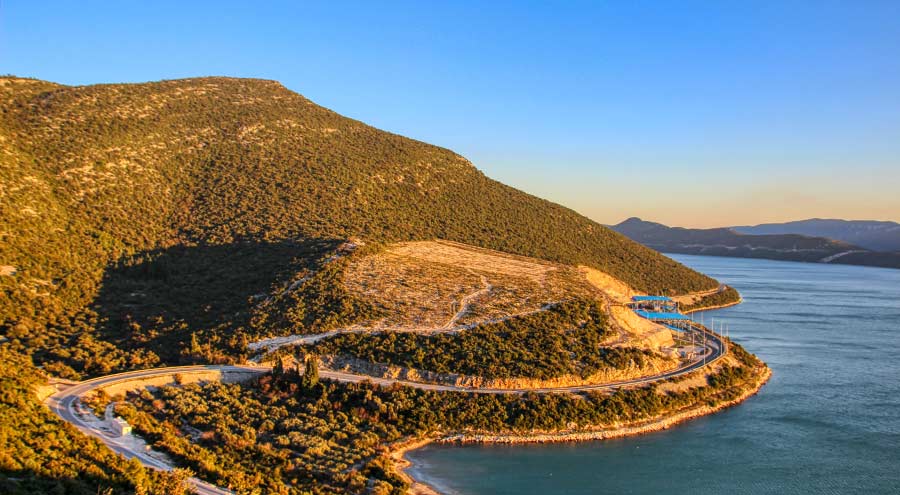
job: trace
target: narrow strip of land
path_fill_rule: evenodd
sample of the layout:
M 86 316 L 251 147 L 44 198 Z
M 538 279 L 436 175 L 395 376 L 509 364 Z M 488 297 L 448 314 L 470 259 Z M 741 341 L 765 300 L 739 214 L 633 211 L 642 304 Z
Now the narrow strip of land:
M 97 438 L 114 451 L 128 458 L 136 458 L 144 465 L 153 469 L 170 470 L 174 467 L 152 455 L 152 451 L 135 448 L 132 444 L 101 429 L 96 424 L 82 420 L 74 409 L 79 398 L 95 390 L 130 381 L 136 381 L 169 376 L 216 372 L 221 374 L 232 373 L 267 373 L 271 367 L 251 363 L 247 365 L 203 365 L 166 367 L 120 373 L 92 379 L 74 384 L 47 398 L 45 402 L 54 413 L 86 434 Z M 698 326 L 692 326 L 691 330 L 705 335 L 706 348 L 699 357 L 677 369 L 651 376 L 603 384 L 525 389 L 474 388 L 377 377 L 361 374 L 325 369 L 319 371 L 320 378 L 349 383 L 368 382 L 387 387 L 397 385 L 407 386 L 423 390 L 488 394 L 557 393 L 597 391 L 612 391 L 620 388 L 647 384 L 672 378 L 694 372 L 719 360 L 727 354 L 727 345 L 721 337 Z M 195 478 L 191 478 L 187 481 L 196 492 L 202 495 L 221 495 L 233 493 Z

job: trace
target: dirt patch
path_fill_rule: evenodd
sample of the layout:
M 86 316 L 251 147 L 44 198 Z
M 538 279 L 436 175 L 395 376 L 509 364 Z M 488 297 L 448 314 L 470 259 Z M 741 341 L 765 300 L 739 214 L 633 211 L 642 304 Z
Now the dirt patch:
M 662 347 L 670 347 L 674 345 L 674 342 L 671 330 L 663 326 L 640 317 L 633 311 L 629 308 L 624 306 L 611 306 L 611 315 L 619 324 L 624 331 L 629 334 L 629 345 L 640 345 L 649 348 L 658 349 Z
M 461 268 L 475 271 L 521 277 L 527 277 L 539 282 L 544 279 L 549 272 L 556 270 L 559 266 L 552 263 L 490 250 L 448 241 L 425 241 L 396 244 L 388 250 L 397 255 L 432 263 L 445 264 L 451 264 Z
M 661 394 L 672 393 L 680 393 L 685 392 L 693 388 L 698 388 L 707 385 L 708 376 L 711 374 L 706 371 L 694 374 L 679 381 L 666 381 L 658 385 L 656 389 L 657 393 Z
M 663 326 L 640 317 L 624 304 L 631 302 L 631 296 L 639 294 L 625 283 L 601 271 L 588 267 L 582 266 L 578 268 L 587 281 L 597 289 L 603 292 L 610 300 L 609 311 L 611 317 L 627 335 L 625 340 L 631 345 L 657 350 L 663 347 L 672 347 L 674 343 L 671 330 Z
M 345 281 L 348 290 L 374 304 L 385 316 L 383 320 L 365 325 L 374 329 L 414 329 L 423 331 L 463 327 L 540 310 L 548 304 L 575 297 L 596 297 L 595 291 L 573 267 L 551 263 L 446 241 L 421 241 L 395 244 L 378 253 L 355 260 L 348 269 Z
M 596 269 L 580 265 L 579 269 L 584 275 L 589 283 L 605 293 L 615 302 L 624 304 L 630 301 L 632 296 L 637 294 L 633 289 L 623 282 L 613 277 L 606 273 Z
M 685 306 L 693 304 L 707 296 L 714 294 L 720 291 L 722 287 L 717 287 L 717 288 L 705 291 L 696 292 L 679 296 L 671 297 L 676 302 L 681 306 Z

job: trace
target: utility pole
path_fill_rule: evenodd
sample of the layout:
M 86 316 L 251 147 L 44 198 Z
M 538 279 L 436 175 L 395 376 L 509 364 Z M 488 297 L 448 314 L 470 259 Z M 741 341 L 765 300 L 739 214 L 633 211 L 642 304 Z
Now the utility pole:
M 724 342 L 725 352 L 726 354 L 728 353 L 729 341 L 728 343 L 729 338 L 728 336 L 730 332 L 729 331 L 729 327 L 726 326 L 725 331 L 725 337 Z

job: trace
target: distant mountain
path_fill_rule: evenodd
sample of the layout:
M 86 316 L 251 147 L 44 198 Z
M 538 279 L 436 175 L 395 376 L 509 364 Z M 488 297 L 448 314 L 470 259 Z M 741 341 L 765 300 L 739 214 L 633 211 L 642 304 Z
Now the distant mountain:
M 888 221 L 853 221 L 834 219 L 810 219 L 781 223 L 772 223 L 753 226 L 742 226 L 732 227 L 735 231 L 745 234 L 765 235 L 798 234 L 810 236 L 821 237 L 843 241 L 874 251 L 895 252 L 900 251 L 900 224 Z
M 795 234 L 784 234 L 762 235 L 746 234 L 730 228 L 694 229 L 671 227 L 658 223 L 645 221 L 634 217 L 610 228 L 638 242 L 662 252 L 752 258 L 759 258 L 792 261 L 832 263 L 900 268 L 900 253 L 875 252 L 843 241 Z

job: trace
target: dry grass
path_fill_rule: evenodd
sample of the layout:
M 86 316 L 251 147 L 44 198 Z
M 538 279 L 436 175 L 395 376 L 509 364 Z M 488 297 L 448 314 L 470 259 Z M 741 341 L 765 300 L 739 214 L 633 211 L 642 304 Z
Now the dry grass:
M 599 298 L 605 294 L 610 301 L 609 310 L 622 334 L 618 344 L 657 350 L 674 344 L 671 330 L 639 317 L 624 305 L 636 292 L 623 282 L 596 269 L 557 264 L 447 241 L 421 241 L 393 244 L 376 254 L 356 259 L 348 269 L 345 282 L 349 290 L 371 302 L 383 311 L 384 319 L 362 325 L 374 330 L 418 331 L 425 332 L 459 329 L 480 323 L 541 310 L 548 304 L 576 297 Z
M 366 298 L 384 311 L 386 316 L 382 322 L 374 322 L 372 326 L 402 329 L 447 329 L 539 310 L 547 304 L 574 297 L 596 297 L 597 293 L 575 268 L 445 241 L 423 241 L 393 244 L 382 252 L 356 260 L 348 269 L 346 283 L 349 290 Z
M 519 277 L 526 277 L 538 282 L 544 280 L 549 272 L 556 270 L 561 266 L 544 261 L 504 253 L 448 241 L 425 241 L 419 242 L 402 243 L 393 246 L 389 251 L 397 255 L 432 263 L 443 264 L 452 264 L 461 268 L 488 273 L 501 274 Z
M 726 365 L 734 367 L 738 367 L 742 365 L 738 359 L 737 360 L 731 352 L 717 362 L 707 366 L 707 367 L 695 372 L 680 380 L 674 381 L 664 381 L 658 384 L 656 390 L 658 394 L 675 393 L 680 393 L 685 392 L 693 388 L 697 388 L 708 385 L 708 378 L 718 373 Z

